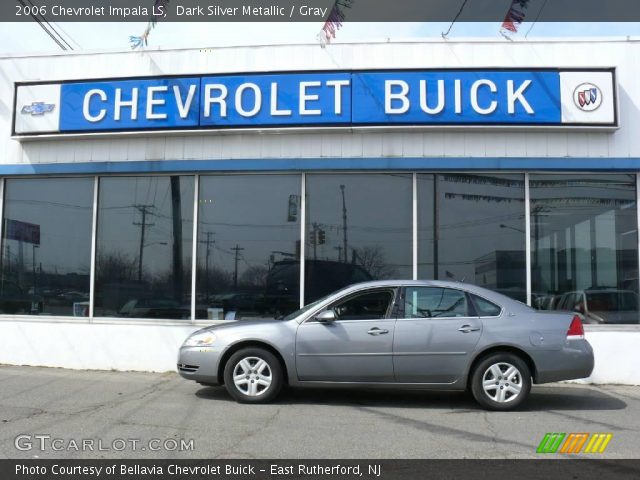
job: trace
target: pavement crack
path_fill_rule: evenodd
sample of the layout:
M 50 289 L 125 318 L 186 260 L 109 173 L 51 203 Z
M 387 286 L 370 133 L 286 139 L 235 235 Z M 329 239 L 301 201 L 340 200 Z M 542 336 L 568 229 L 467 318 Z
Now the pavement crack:
M 284 406 L 279 406 L 273 414 L 265 420 L 265 422 L 259 428 L 251 430 L 244 434 L 235 442 L 227 449 L 223 452 L 215 456 L 214 458 L 230 458 L 229 455 L 237 455 L 236 447 L 238 447 L 246 441 L 251 438 L 256 436 L 260 433 L 272 426 L 281 413 Z M 246 458 L 251 458 L 250 456 Z
M 530 445 L 524 443 L 511 440 L 504 440 L 500 439 L 496 436 L 490 436 L 465 430 L 445 426 L 432 423 L 421 420 L 415 420 L 391 413 L 379 411 L 368 407 L 359 407 L 361 411 L 367 412 L 391 421 L 399 425 L 410 427 L 429 432 L 433 434 L 441 434 L 460 438 L 477 442 L 495 441 L 497 443 L 509 445 L 518 445 L 524 448 L 530 448 Z
M 547 413 L 554 415 L 560 416 L 568 419 L 581 421 L 589 424 L 598 425 L 602 426 L 610 430 L 635 431 L 637 429 L 632 429 L 613 424 L 607 422 L 603 422 L 586 418 L 580 417 L 576 415 L 571 415 L 569 414 L 551 410 L 548 410 Z
M 28 420 L 37 417 L 37 416 L 50 414 L 53 413 L 42 409 L 27 407 L 34 411 L 26 415 L 20 416 L 14 418 L 8 419 L 3 419 L 1 424 L 5 425 L 13 423 L 17 421 Z

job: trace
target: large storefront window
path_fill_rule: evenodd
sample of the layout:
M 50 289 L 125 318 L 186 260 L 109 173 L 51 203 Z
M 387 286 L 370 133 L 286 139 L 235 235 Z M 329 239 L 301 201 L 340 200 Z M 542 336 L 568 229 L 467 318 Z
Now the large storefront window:
M 376 279 L 411 279 L 412 272 L 412 176 L 408 174 L 307 174 L 306 194 L 307 221 L 306 225 L 305 304 L 349 284 Z
M 525 201 L 524 174 L 455 174 L 418 174 L 418 274 L 420 279 L 435 279 L 464 281 L 488 288 L 522 301 L 526 301 L 525 220 Z
M 194 191 L 194 178 L 187 176 L 154 176 L 150 177 L 113 177 L 100 179 L 99 192 L 96 270 L 95 315 L 105 317 L 125 317 L 171 319 L 190 319 L 191 273 Z
M 567 310 L 580 312 L 587 323 L 638 323 L 638 244 L 635 175 L 596 175 L 573 174 L 569 175 L 530 175 L 531 205 L 532 269 L 532 302 L 537 308 Z
M 201 176 L 198 225 L 197 286 L 197 318 L 222 319 L 235 319 L 257 317 L 277 317 L 299 309 L 300 259 L 300 199 L 301 175 L 220 175 L 222 176 Z
M 89 304 L 93 183 L 93 178 L 50 178 L 46 179 L 7 179 L 5 185 L 1 272 L 0 287 L 0 313 L 11 314 L 36 314 L 58 316 L 87 316 Z

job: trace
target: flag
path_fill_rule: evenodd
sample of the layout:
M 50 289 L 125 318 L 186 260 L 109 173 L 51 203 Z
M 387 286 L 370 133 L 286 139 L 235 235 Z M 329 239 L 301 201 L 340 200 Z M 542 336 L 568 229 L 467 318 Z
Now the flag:
M 504 35 L 512 35 L 517 33 L 519 27 L 524 20 L 530 0 L 512 0 L 511 5 L 503 21 L 501 28 L 501 33 Z
M 327 19 L 320 32 L 318 33 L 317 38 L 323 48 L 333 39 L 336 37 L 336 33 L 341 27 L 346 17 L 343 8 L 350 8 L 355 0 L 336 0 L 333 7 L 330 12 Z
M 142 35 L 138 36 L 130 36 L 129 41 L 132 51 L 140 47 L 148 45 L 148 38 L 150 31 L 154 28 L 161 17 L 166 14 L 168 5 L 170 0 L 155 0 L 154 2 L 153 13 Z

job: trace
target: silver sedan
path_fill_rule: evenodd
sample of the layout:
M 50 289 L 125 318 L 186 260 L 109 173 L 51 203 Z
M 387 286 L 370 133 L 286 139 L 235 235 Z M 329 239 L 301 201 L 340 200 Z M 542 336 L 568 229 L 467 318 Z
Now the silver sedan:
M 315 302 L 280 320 L 237 321 L 208 327 L 192 334 L 179 349 L 178 370 L 181 376 L 205 385 L 224 385 L 232 397 L 241 403 L 262 403 L 272 401 L 284 386 L 365 386 L 420 389 L 470 390 L 483 408 L 495 410 L 510 410 L 521 404 L 529 394 L 532 384 L 588 377 L 594 368 L 593 350 L 585 337 L 580 317 L 570 313 L 540 312 L 500 294 L 469 284 L 439 281 L 377 281 L 352 285 Z

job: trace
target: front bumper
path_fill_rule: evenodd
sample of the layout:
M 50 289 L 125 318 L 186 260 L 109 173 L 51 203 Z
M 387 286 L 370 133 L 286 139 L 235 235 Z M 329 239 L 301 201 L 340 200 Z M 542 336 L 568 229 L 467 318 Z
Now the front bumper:
M 223 353 L 219 347 L 188 347 L 182 346 L 179 351 L 177 362 L 177 368 L 178 372 L 183 378 L 209 384 L 220 384 L 220 380 L 218 377 L 218 370 L 220 359 Z

